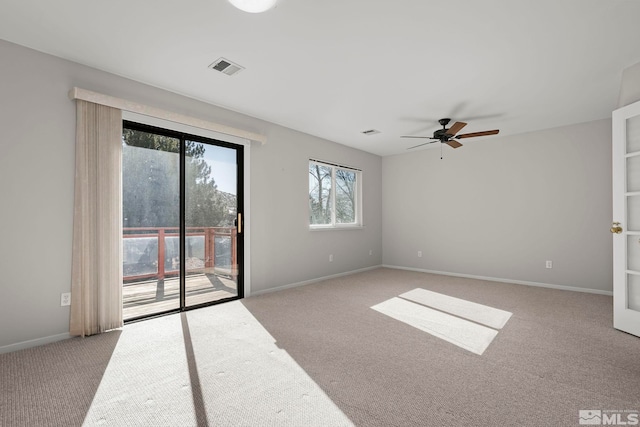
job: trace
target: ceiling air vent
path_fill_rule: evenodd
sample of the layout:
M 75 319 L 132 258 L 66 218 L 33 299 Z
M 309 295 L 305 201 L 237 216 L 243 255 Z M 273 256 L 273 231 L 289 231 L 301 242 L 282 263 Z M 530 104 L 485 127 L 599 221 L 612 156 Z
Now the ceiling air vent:
M 213 63 L 208 67 L 230 76 L 235 74 L 244 69 L 245 68 L 228 60 L 223 58 L 220 58 Z
M 369 129 L 371 130 L 366 130 L 361 132 L 362 134 L 367 135 L 371 135 L 380 133 L 380 131 L 373 129 Z

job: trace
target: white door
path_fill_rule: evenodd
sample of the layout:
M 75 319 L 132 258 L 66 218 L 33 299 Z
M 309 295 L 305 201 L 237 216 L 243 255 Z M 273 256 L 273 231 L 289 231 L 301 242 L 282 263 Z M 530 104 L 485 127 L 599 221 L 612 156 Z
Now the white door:
M 611 229 L 613 236 L 613 272 L 614 328 L 640 337 L 640 101 L 614 111 L 612 116 L 613 136 L 613 223 Z

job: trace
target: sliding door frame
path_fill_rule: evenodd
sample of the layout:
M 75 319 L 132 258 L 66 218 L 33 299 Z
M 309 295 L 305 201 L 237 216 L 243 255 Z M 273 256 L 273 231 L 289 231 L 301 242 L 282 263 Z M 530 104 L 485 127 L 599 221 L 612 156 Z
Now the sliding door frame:
M 124 323 L 128 323 L 209 306 L 244 298 L 249 293 L 245 291 L 247 270 L 245 266 L 245 236 L 249 230 L 245 212 L 245 192 L 248 188 L 245 172 L 245 163 L 248 159 L 248 151 L 249 142 L 236 137 L 232 137 L 201 129 L 140 115 L 135 113 L 123 114 L 123 128 L 142 131 L 179 139 L 180 143 L 179 158 L 179 184 L 180 188 L 179 201 L 179 243 L 180 247 L 179 298 L 179 308 L 172 309 L 128 319 Z M 186 306 L 186 229 L 186 141 L 227 148 L 235 150 L 237 167 L 236 174 L 236 223 L 239 230 L 236 235 L 236 260 L 238 271 L 236 287 L 237 296 Z M 224 139 L 236 139 L 241 143 L 230 141 Z

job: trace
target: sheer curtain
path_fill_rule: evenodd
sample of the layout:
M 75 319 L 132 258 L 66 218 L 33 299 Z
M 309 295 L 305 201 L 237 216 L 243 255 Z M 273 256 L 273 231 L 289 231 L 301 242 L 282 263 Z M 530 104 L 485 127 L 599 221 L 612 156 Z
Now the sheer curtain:
M 122 246 L 121 193 L 122 114 L 121 110 L 77 99 L 76 104 L 77 117 L 76 132 L 75 189 L 73 237 L 70 335 L 92 335 L 122 326 Z

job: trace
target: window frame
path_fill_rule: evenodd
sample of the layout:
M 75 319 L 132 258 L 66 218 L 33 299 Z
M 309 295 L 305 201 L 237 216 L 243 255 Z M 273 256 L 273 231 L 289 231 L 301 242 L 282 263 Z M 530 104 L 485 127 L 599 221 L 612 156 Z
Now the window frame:
M 324 167 L 331 168 L 331 186 L 330 190 L 331 206 L 331 222 L 327 224 L 312 224 L 312 208 L 310 202 L 308 208 L 309 228 L 311 231 L 328 230 L 363 229 L 363 214 L 362 189 L 363 171 L 357 168 L 316 159 L 310 158 L 308 164 L 308 172 L 311 165 L 319 165 Z M 354 222 L 348 223 L 342 223 L 336 222 L 336 169 L 348 171 L 355 174 L 355 178 L 354 217 Z M 309 175 L 309 180 L 312 178 Z

